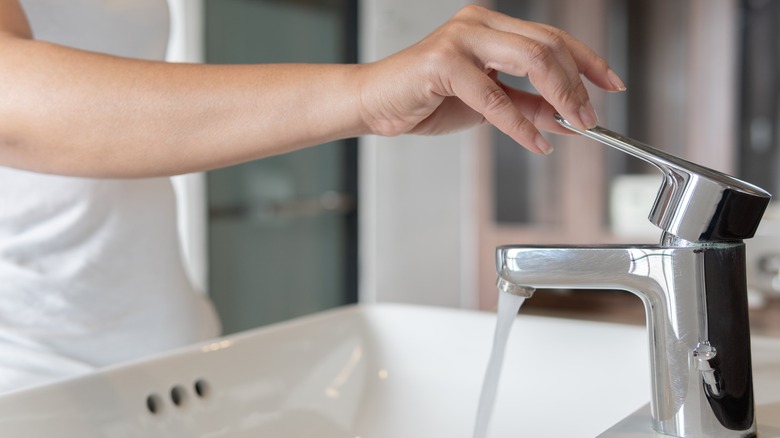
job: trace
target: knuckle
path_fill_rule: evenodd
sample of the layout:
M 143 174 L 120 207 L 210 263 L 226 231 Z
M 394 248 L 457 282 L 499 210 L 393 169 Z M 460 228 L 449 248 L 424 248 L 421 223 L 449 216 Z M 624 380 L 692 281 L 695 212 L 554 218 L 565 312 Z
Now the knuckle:
M 520 144 L 533 144 L 538 131 L 533 123 L 523 116 L 519 116 L 513 119 L 509 127 L 509 131 L 515 134 L 520 140 Z
M 463 7 L 456 13 L 456 17 L 466 17 L 470 18 L 474 17 L 479 16 L 485 13 L 486 8 L 474 4 L 470 4 Z
M 472 26 L 470 22 L 463 20 L 454 20 L 447 23 L 444 28 L 444 34 L 448 39 L 452 40 L 456 40 L 461 38 L 469 33 Z
M 568 41 L 573 39 L 572 35 L 570 34 L 566 31 L 555 27 L 551 27 L 551 32 L 559 38 L 560 38 L 562 42 L 566 43 Z
M 548 38 L 549 42 L 549 46 L 551 47 L 554 52 L 562 52 L 568 50 L 568 47 L 565 38 L 561 35 L 560 31 L 556 32 L 557 31 L 551 31 Z
M 577 81 L 574 94 L 575 94 L 577 99 L 578 103 L 583 103 L 589 100 L 589 94 L 587 89 L 585 85 L 582 81 Z
M 515 117 L 515 119 L 513 128 L 522 135 L 530 138 L 534 137 L 537 130 L 533 123 L 525 117 L 521 116 Z
M 527 50 L 528 56 L 527 56 L 529 63 L 537 68 L 542 68 L 546 69 L 550 65 L 553 55 L 551 49 L 546 45 L 537 41 L 531 41 L 528 45 Z
M 577 87 L 572 87 L 566 83 L 562 83 L 557 86 L 554 92 L 554 95 L 556 99 L 562 106 L 573 108 L 578 108 L 583 102 L 582 94 Z
M 608 63 L 602 58 L 600 56 L 594 55 L 591 60 L 591 63 L 587 67 L 582 69 L 582 73 L 601 72 L 606 72 L 609 68 Z
M 590 99 L 587 90 L 581 80 L 571 81 L 563 76 L 555 78 L 555 80 L 547 80 L 543 87 L 537 80 L 539 75 L 531 77 L 532 82 L 541 93 L 544 98 L 558 108 L 564 109 L 568 108 L 573 110 L 578 108 Z
M 560 28 L 549 25 L 541 24 L 541 28 L 548 36 L 550 40 L 559 40 L 565 45 L 569 45 L 566 43 L 574 38 L 568 32 Z
M 449 21 L 436 30 L 432 37 L 428 39 L 429 47 L 436 49 L 442 50 L 446 53 L 451 53 L 461 51 L 465 44 L 464 36 L 469 35 L 474 33 L 474 22 L 467 20 L 455 19 Z
M 420 61 L 423 66 L 427 68 L 432 72 L 448 72 L 454 60 L 459 57 L 458 53 L 459 53 L 458 45 L 454 42 L 446 40 L 428 49 Z
M 486 112 L 498 112 L 504 110 L 512 105 L 511 99 L 504 90 L 497 86 L 495 87 L 490 87 L 483 95 L 483 103 Z
M 543 98 L 557 108 L 563 109 L 572 108 L 577 108 L 581 100 L 578 96 L 574 88 L 569 85 L 568 81 L 563 80 L 550 83 L 543 88 L 537 87 L 540 91 Z
M 559 93 L 557 96 L 560 102 L 573 108 L 578 107 L 586 103 L 590 97 L 587 89 L 584 83 L 581 80 L 577 79 L 569 82 L 563 83 L 559 87 Z
M 544 114 L 545 105 L 545 101 L 540 98 L 532 108 L 529 115 L 528 115 L 530 120 L 534 125 L 540 121 L 541 121 Z

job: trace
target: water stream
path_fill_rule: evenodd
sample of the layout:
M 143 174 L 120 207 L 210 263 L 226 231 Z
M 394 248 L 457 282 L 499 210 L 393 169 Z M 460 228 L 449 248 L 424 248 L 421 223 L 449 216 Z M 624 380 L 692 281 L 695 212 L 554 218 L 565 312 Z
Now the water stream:
M 473 438 L 485 438 L 486 436 L 496 397 L 497 390 L 504 359 L 504 355 L 508 338 L 515 318 L 526 297 L 514 295 L 510 293 L 500 292 L 498 300 L 497 320 L 492 351 L 488 364 L 483 383 L 482 391 L 480 396 Z

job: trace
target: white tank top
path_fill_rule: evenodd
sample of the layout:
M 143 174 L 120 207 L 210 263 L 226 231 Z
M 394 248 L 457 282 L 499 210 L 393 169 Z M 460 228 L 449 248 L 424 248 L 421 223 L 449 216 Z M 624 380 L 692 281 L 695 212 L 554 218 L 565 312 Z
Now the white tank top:
M 112 180 L 51 176 L 0 167 L 0 392 L 86 372 L 99 367 L 145 356 L 216 336 L 219 328 L 212 309 L 203 296 L 194 292 L 183 268 L 177 237 L 174 194 L 169 178 Z M 164 59 L 170 22 L 166 0 L 21 0 L 36 38 L 84 49 L 130 57 Z

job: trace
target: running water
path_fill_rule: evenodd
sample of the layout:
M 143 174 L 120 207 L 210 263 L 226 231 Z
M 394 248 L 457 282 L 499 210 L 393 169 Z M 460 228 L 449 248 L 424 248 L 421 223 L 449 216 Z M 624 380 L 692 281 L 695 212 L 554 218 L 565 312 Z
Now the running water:
M 526 298 L 505 292 L 500 292 L 498 302 L 498 315 L 494 338 L 493 347 L 486 372 L 480 397 L 473 438 L 485 438 L 494 406 L 498 384 L 501 372 L 507 342 L 514 320 Z

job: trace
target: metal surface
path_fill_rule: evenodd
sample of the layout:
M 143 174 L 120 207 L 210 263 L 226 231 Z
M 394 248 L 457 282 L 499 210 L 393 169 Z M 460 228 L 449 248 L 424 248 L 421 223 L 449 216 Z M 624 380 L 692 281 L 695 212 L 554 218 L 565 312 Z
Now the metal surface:
M 535 291 L 535 288 L 517 285 L 507 281 L 504 278 L 498 277 L 496 285 L 499 291 L 526 298 L 532 297 Z
M 750 437 L 756 435 L 747 298 L 745 246 L 742 240 L 753 236 L 771 195 L 759 188 L 724 174 L 669 155 L 599 127 L 586 131 L 576 130 L 559 118 L 562 125 L 649 162 L 661 169 L 665 176 L 649 220 L 664 230 L 660 245 L 601 246 L 506 246 L 497 248 L 496 261 L 500 290 L 505 291 L 534 288 L 593 289 L 617 289 L 631 291 L 644 302 L 648 329 L 651 367 L 651 400 L 652 428 L 663 434 L 680 437 Z
M 645 426 L 652 421 L 652 419 L 649 405 L 645 405 L 610 428 L 597 436 L 597 438 L 663 438 L 663 436 Z M 758 413 L 758 425 L 757 436 L 761 438 L 780 438 L 780 429 L 777 425 L 780 414 L 780 404 L 776 403 L 771 403 L 763 406 L 759 406 Z
M 654 165 L 664 174 L 663 182 L 649 216 L 651 222 L 666 232 L 692 242 L 721 241 L 737 241 L 752 237 L 771 198 L 769 193 L 760 188 L 725 174 L 676 157 L 598 126 L 589 130 L 579 130 L 556 114 L 557 123 L 573 131 L 634 156 Z
M 681 437 L 750 437 L 755 431 L 753 407 L 751 362 L 743 243 L 723 243 L 704 246 L 667 247 L 648 245 L 625 247 L 616 246 L 502 247 L 497 248 L 497 265 L 499 278 L 518 286 L 538 288 L 613 289 L 627 290 L 640 297 L 645 306 L 649 337 L 651 367 L 653 428 L 665 434 Z

